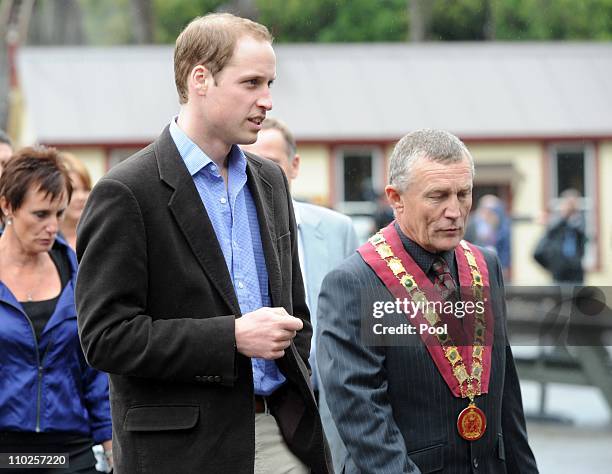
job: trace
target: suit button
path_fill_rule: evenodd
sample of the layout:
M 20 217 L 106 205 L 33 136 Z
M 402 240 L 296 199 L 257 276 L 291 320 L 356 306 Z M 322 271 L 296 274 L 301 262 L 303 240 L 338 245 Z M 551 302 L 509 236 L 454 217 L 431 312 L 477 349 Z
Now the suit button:
M 477 469 L 479 465 L 478 459 L 476 458 L 477 457 L 473 458 L 473 464 L 474 468 L 476 468 Z
M 215 377 L 213 376 L 208 376 L 207 378 L 208 382 L 213 382 L 215 381 Z
M 196 382 L 197 381 L 201 381 L 201 376 L 197 375 L 195 377 Z
M 218 383 L 220 383 L 222 379 L 221 376 L 214 376 L 214 381 Z

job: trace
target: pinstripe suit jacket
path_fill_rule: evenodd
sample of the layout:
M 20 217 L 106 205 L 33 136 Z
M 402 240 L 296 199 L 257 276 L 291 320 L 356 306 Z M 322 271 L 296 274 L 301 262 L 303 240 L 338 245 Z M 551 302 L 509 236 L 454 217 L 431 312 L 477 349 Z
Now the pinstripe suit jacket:
M 506 313 L 500 264 L 492 253 L 482 249 L 488 266 L 495 323 L 491 375 L 488 393 L 477 398 L 478 406 L 486 413 L 488 425 L 484 435 L 479 441 L 467 442 L 458 435 L 456 424 L 458 414 L 467 405 L 466 400 L 454 397 L 436 367 L 425 346 L 418 339 L 400 346 L 367 346 L 361 342 L 361 317 L 369 310 L 363 306 L 380 299 L 393 301 L 393 297 L 359 254 L 354 254 L 324 279 L 319 302 L 317 357 L 321 380 L 334 421 L 348 450 L 340 472 L 384 474 L 443 472 L 447 474 L 482 473 L 537 473 L 535 458 L 528 444 L 518 379 L 506 333 Z M 405 316 L 395 315 L 399 322 L 406 322 Z

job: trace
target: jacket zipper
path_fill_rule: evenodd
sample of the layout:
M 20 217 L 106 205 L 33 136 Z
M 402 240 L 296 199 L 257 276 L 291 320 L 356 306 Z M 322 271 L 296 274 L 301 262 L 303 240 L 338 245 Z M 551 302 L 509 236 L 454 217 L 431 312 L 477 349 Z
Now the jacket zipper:
M 51 340 L 50 339 L 44 351 L 42 358 L 38 367 L 38 384 L 37 407 L 37 422 L 36 431 L 40 433 L 40 425 L 41 407 L 42 389 L 43 367 L 43 363 L 48 351 L 51 344 Z
M 34 328 L 34 327 L 29 317 L 24 313 L 25 316 L 30 325 L 34 339 L 35 343 L 35 347 L 37 366 L 37 397 L 36 420 L 36 425 L 35 430 L 37 433 L 41 431 L 40 425 L 41 411 L 42 387 L 43 366 L 42 363 L 49 349 L 50 343 L 48 343 L 43 356 L 41 360 L 38 342 Z

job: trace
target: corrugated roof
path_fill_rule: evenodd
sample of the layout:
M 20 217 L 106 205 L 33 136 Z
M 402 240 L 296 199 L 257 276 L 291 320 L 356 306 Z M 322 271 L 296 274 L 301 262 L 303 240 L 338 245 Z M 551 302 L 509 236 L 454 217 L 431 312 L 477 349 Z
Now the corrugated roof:
M 287 121 L 299 140 L 394 140 L 410 130 L 426 127 L 449 129 L 463 137 L 519 137 L 612 136 L 612 43 L 479 43 L 386 44 L 324 44 L 276 45 L 278 77 L 273 90 L 274 109 L 270 114 Z M 154 138 L 179 108 L 173 77 L 172 46 L 103 48 L 24 48 L 19 55 L 20 73 L 34 134 L 43 142 L 145 142 Z

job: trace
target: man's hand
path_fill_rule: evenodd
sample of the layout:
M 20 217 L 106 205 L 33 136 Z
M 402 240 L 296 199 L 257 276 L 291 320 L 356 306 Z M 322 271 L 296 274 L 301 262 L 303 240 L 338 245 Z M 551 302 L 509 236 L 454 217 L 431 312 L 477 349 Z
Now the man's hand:
M 303 329 L 303 323 L 300 319 L 289 315 L 284 308 L 272 308 L 264 307 L 246 314 L 235 320 L 235 338 L 237 351 L 246 356 L 272 360 L 283 357 L 285 349 L 289 346 L 297 331 Z

